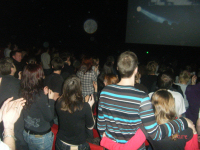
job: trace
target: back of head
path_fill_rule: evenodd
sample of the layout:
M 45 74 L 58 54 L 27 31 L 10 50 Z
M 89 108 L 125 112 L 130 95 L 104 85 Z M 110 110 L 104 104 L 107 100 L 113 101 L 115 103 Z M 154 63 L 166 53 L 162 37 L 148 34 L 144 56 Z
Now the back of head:
M 170 89 L 173 83 L 173 78 L 171 74 L 167 72 L 165 72 L 163 73 L 158 76 L 157 83 L 159 89 Z
M 185 70 L 181 72 L 179 76 L 179 82 L 182 84 L 187 84 L 188 83 L 190 79 L 190 75 L 188 71 L 186 70 Z
M 61 97 L 61 110 L 66 111 L 70 112 L 68 113 L 73 113 L 78 110 L 78 111 L 82 110 L 83 106 L 83 100 L 81 88 L 81 82 L 79 78 L 77 76 L 73 75 L 69 77 L 65 80 L 63 87 L 63 95 Z
M 148 72 L 148 74 L 155 74 L 156 70 L 156 69 L 158 65 L 155 61 L 150 61 L 150 63 L 149 61 L 146 67 L 146 68 Z
M 158 124 L 164 124 L 174 119 L 175 119 L 176 115 L 175 108 L 175 102 L 173 97 L 171 93 L 166 90 L 161 89 L 157 91 L 152 95 L 151 101 L 152 99 L 152 104 L 154 109 L 156 120 Z
M 38 64 L 29 64 L 25 66 L 23 71 L 22 74 L 20 85 L 20 89 L 21 95 L 25 100 L 26 98 L 26 107 L 30 107 L 33 102 L 34 104 L 33 95 L 34 94 L 38 94 L 41 89 L 42 91 L 43 87 L 43 80 L 44 74 L 42 66 Z
M 51 62 L 51 64 L 54 70 L 56 71 L 57 70 L 61 70 L 63 68 L 64 64 L 63 60 L 59 57 L 54 58 Z
M 114 74 L 106 74 L 104 78 L 104 85 L 106 82 L 106 85 L 115 84 L 119 82 L 119 81 L 118 77 Z
M 120 73 L 121 78 L 127 78 L 131 77 L 131 76 L 137 67 L 138 65 L 138 59 L 135 53 L 129 51 L 125 51 L 127 52 L 124 52 L 119 56 L 117 65 L 119 73 Z
M 0 61 L 0 74 L 3 75 L 7 75 L 11 74 L 11 68 L 13 68 L 14 67 L 13 62 L 14 61 L 10 58 L 6 57 L 7 58 L 2 58 Z
M 85 67 L 84 71 L 85 73 L 91 70 L 92 70 L 93 63 L 93 59 L 91 57 L 87 57 L 87 56 L 82 59 L 81 69 L 83 65 Z
M 107 62 L 115 63 L 114 62 L 115 60 L 113 56 L 108 56 L 107 59 L 106 63 Z

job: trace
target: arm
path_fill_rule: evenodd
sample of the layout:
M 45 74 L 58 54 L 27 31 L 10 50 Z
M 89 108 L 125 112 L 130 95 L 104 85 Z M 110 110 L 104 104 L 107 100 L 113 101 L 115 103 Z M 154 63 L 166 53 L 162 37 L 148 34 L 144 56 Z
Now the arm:
M 104 135 L 100 143 L 100 145 L 110 150 L 135 150 L 139 149 L 140 146 L 145 142 L 146 138 L 144 134 L 141 129 L 138 129 L 134 136 L 125 144 L 120 144 L 115 142 L 108 138 Z
M 90 106 L 91 110 L 92 111 L 92 107 L 94 103 L 94 99 L 93 95 L 91 95 L 88 101 L 88 103 Z M 88 129 L 91 130 L 93 129 L 94 125 L 93 123 L 93 126 L 89 126 Z M 93 121 L 95 123 L 94 117 L 93 116 L 93 111 L 92 113 L 91 111 Z M 88 114 L 89 114 L 89 113 L 88 112 Z M 88 122 L 88 124 L 89 124 L 89 123 Z
M 103 110 L 102 106 L 101 97 L 99 101 L 98 111 L 97 126 L 97 128 L 102 138 L 103 132 L 105 132 L 106 128 L 106 124 L 105 119 L 103 114 Z
M 86 116 L 86 127 L 90 130 L 92 130 L 94 126 L 94 120 L 90 105 L 89 103 L 86 103 L 84 104 L 86 113 L 85 112 Z
M 2 113 L 3 117 L 4 129 L 4 134 L 3 139 L 4 137 L 4 143 L 9 146 L 11 150 L 15 150 L 15 144 L 14 129 L 14 125 L 15 123 L 18 119 L 21 113 L 21 111 L 24 105 L 25 101 L 26 100 L 20 99 L 11 102 L 9 101 L 13 99 L 11 98 L 4 102 L 6 104 L 2 106 L 1 110 L 3 109 Z
M 179 118 L 181 119 L 174 120 L 168 123 L 160 125 L 157 124 L 154 113 L 152 108 L 153 108 L 149 97 L 145 97 L 147 98 L 144 98 L 140 105 L 139 114 L 142 122 L 144 126 L 144 127 L 149 135 L 153 140 L 160 140 L 168 136 L 168 137 L 177 132 L 179 132 L 187 128 L 188 128 L 187 121 L 183 118 Z

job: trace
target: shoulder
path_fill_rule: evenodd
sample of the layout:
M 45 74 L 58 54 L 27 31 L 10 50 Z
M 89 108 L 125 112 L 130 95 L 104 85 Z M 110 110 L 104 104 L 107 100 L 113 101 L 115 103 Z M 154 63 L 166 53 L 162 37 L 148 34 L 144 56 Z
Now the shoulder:
M 141 91 L 132 86 L 125 86 L 117 85 L 111 84 L 113 85 L 109 85 L 104 88 L 101 93 L 101 95 L 108 95 L 118 97 L 122 97 L 130 99 L 131 98 L 137 98 L 135 99 L 140 98 L 138 99 L 142 98 L 141 99 L 148 97 L 149 98 L 147 94 L 143 91 Z

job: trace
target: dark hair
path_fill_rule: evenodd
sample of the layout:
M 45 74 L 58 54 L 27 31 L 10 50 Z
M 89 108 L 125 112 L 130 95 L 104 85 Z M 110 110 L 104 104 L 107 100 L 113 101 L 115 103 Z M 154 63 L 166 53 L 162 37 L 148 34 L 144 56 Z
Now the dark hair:
M 13 60 L 10 58 L 7 57 L 5 58 L 0 59 L 0 74 L 3 75 L 7 75 L 11 74 L 11 68 L 14 67 L 13 64 Z
M 18 53 L 22 53 L 21 50 L 17 50 L 15 51 L 11 51 L 10 56 L 11 57 L 15 56 L 17 52 Z
M 108 56 L 107 58 L 107 62 L 114 62 L 115 60 L 113 56 Z
M 29 64 L 34 64 L 38 61 L 35 60 L 37 59 L 33 57 L 31 58 L 29 58 L 27 62 Z
M 67 61 L 69 57 L 71 57 L 70 53 L 66 53 L 68 52 L 64 53 L 63 53 L 61 57 L 63 61 Z
M 66 111 L 70 112 L 68 113 L 73 113 L 78 110 L 78 111 L 82 110 L 83 106 L 83 100 L 81 86 L 81 82 L 79 78 L 77 76 L 73 75 L 71 76 L 65 80 L 63 87 L 63 93 L 60 99 L 61 101 L 61 110 Z
M 43 89 L 43 80 L 44 74 L 42 66 L 37 64 L 29 64 L 25 66 L 23 72 L 22 71 L 22 76 L 20 84 L 20 89 L 21 95 L 25 100 L 26 98 L 26 103 L 25 108 L 30 108 L 30 107 L 35 101 L 33 97 L 33 95 L 39 94 L 39 91 Z
M 135 53 L 129 51 L 125 51 L 127 52 L 124 52 L 119 56 L 117 66 L 118 66 L 118 70 L 120 74 L 121 78 L 127 78 L 131 76 L 138 65 L 138 59 Z
M 157 84 L 159 89 L 170 89 L 173 83 L 173 79 L 172 75 L 168 72 L 165 72 L 161 74 L 158 76 L 158 79 Z
M 59 57 L 55 57 L 57 58 L 54 58 L 51 62 L 52 65 L 54 70 L 61 70 L 64 64 L 63 60 Z

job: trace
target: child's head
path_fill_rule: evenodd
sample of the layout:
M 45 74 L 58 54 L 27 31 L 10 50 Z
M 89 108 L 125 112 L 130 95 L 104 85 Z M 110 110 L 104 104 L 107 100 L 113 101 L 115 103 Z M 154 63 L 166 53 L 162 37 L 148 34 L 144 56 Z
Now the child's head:
M 158 124 L 163 124 L 168 122 L 174 119 L 175 119 L 176 115 L 175 108 L 175 102 L 173 97 L 172 94 L 167 91 L 167 90 L 162 89 L 157 91 L 152 95 L 152 98 L 151 98 L 154 109 L 156 119 Z

